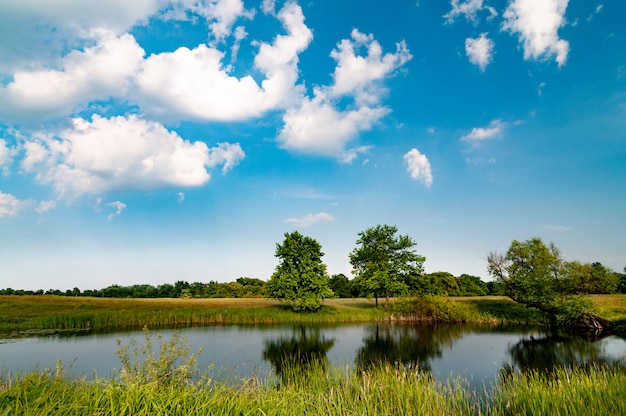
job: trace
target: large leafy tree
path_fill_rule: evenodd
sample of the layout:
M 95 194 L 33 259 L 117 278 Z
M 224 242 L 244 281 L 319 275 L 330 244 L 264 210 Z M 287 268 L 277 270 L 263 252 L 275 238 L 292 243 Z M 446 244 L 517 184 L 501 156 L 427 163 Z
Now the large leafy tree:
M 334 295 L 329 286 L 329 279 L 325 264 L 321 261 L 324 254 L 321 250 L 321 245 L 314 239 L 303 235 L 296 231 L 291 233 L 285 233 L 285 239 L 283 244 L 277 244 L 275 256 L 280 259 L 275 271 L 266 286 L 269 296 L 291 306 L 294 311 L 314 311 L 321 307 L 324 299 Z
M 585 282 L 589 279 L 583 279 L 579 275 L 582 268 L 574 262 L 567 263 L 562 260 L 559 250 L 554 244 L 545 245 L 540 238 L 533 238 L 524 242 L 514 240 L 505 254 L 494 252 L 488 253 L 488 272 L 504 285 L 505 294 L 515 301 L 542 311 L 552 318 L 564 324 L 602 330 L 606 327 L 607 322 L 591 314 L 591 302 L 581 296 L 588 291 Z
M 397 226 L 378 225 L 359 233 L 359 237 L 356 243 L 357 247 L 349 254 L 350 262 L 356 275 L 356 279 L 363 293 L 376 298 L 376 305 L 378 305 L 378 298 L 384 296 L 386 300 L 385 304 L 387 308 L 389 297 L 398 294 L 404 293 L 408 290 L 407 281 L 412 276 L 422 275 L 425 258 L 414 251 L 416 244 L 408 235 L 397 235 Z

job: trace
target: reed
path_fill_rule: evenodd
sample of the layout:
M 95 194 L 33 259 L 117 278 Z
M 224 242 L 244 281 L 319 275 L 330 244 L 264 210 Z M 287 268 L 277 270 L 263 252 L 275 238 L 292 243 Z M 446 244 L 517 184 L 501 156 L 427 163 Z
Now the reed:
M 474 392 L 457 379 L 443 383 L 433 381 L 427 374 L 387 364 L 365 371 L 336 368 L 312 370 L 307 374 L 295 372 L 296 381 L 278 386 L 271 380 L 263 383 L 251 379 L 234 386 L 216 383 L 209 378 L 198 384 L 123 383 L 118 380 L 99 379 L 95 381 L 73 380 L 54 370 L 0 381 L 0 413 L 7 415 L 229 415 L 289 415 L 293 414 L 330 415 L 432 415 L 436 414 L 457 415 L 473 414 L 494 415 L 531 415 L 546 414 L 557 415 L 626 414 L 626 404 L 623 400 L 623 393 L 626 389 L 626 377 L 622 371 L 600 367 L 589 370 L 557 370 L 549 380 L 537 372 L 525 375 L 515 374 L 486 392 Z

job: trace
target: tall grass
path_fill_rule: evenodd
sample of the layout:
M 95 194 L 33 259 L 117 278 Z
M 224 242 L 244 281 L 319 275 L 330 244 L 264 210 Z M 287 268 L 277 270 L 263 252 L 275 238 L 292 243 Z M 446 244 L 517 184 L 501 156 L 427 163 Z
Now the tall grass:
M 527 308 L 504 297 L 460 297 L 423 296 L 415 298 L 401 299 L 391 304 L 390 310 L 399 320 L 448 323 L 486 323 L 506 325 L 515 324 L 534 325 L 546 323 L 544 315 L 536 309 Z
M 596 414 L 609 415 L 626 414 L 626 403 L 623 399 L 623 393 L 626 389 L 626 378 L 622 371 L 598 367 L 592 371 L 576 370 L 558 370 L 550 381 L 536 373 L 525 375 L 517 374 L 483 393 L 473 391 L 457 379 L 442 384 L 413 369 L 405 369 L 390 365 L 382 365 L 367 371 L 333 368 L 327 371 L 311 369 L 304 380 L 302 373 L 295 373 L 299 381 L 279 386 L 269 381 L 263 384 L 252 378 L 234 386 L 216 383 L 206 378 L 202 384 L 123 383 L 118 380 L 72 380 L 55 372 L 30 374 L 20 378 L 0 381 L 0 413 L 7 415 L 278 415 L 462 415 L 472 414 L 495 415 L 583 415 Z

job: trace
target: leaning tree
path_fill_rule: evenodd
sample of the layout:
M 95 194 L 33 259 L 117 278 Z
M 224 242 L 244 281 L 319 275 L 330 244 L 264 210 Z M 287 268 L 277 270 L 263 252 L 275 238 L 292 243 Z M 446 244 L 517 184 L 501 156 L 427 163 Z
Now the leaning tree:
M 504 285 L 505 294 L 516 302 L 535 308 L 543 312 L 555 322 L 572 328 L 590 330 L 597 334 L 606 331 L 609 322 L 592 314 L 592 304 L 590 300 L 584 297 L 585 292 L 579 277 L 571 275 L 572 263 L 564 262 L 557 247 L 552 243 L 545 245 L 540 238 L 533 238 L 524 242 L 514 240 L 506 253 L 492 252 L 488 254 L 488 270 L 491 276 Z

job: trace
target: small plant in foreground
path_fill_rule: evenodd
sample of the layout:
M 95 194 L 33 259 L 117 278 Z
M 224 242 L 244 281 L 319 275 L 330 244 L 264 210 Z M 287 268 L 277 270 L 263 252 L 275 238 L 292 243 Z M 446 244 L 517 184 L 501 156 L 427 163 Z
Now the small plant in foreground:
M 173 385 L 192 384 L 194 379 L 198 377 L 199 373 L 196 357 L 202 353 L 202 348 L 197 349 L 196 354 L 189 354 L 189 346 L 187 340 L 181 340 L 179 332 L 175 332 L 169 341 L 163 340 L 161 333 L 157 335 L 159 343 L 159 356 L 155 358 L 151 336 L 148 328 L 144 327 L 144 331 L 146 344 L 141 348 L 133 337 L 128 345 L 122 345 L 121 340 L 117 340 L 118 349 L 116 353 L 122 364 L 120 375 L 121 381 L 126 384 L 144 384 Z

